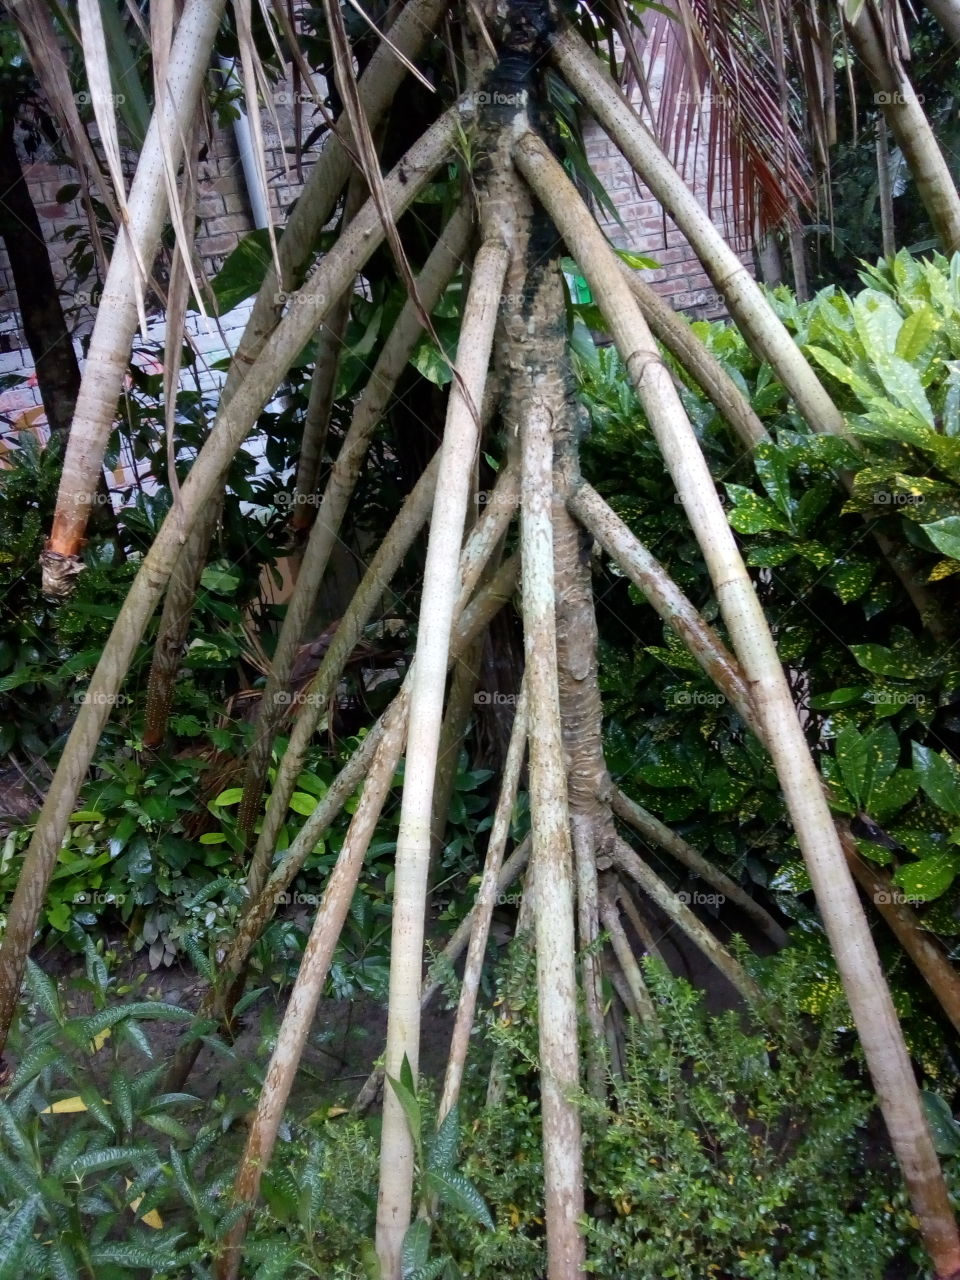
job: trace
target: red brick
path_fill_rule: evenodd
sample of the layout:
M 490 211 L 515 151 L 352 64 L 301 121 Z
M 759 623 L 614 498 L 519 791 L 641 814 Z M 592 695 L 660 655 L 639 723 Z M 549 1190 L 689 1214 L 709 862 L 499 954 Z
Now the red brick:
M 220 215 L 224 211 L 226 198 L 215 193 L 204 194 L 199 198 L 197 207 L 199 216 L 203 218 L 215 217 Z
M 240 232 L 249 230 L 249 219 L 239 214 L 228 214 L 209 220 L 206 226 L 207 234 L 218 235 L 225 232 Z
M 28 183 L 40 182 L 47 180 L 55 180 L 60 178 L 61 170 L 58 166 L 50 164 L 36 163 L 24 167 L 24 172 Z
M 206 257 L 216 255 L 225 255 L 230 253 L 237 245 L 239 238 L 236 233 L 226 233 L 216 236 L 204 237 L 199 240 L 198 245 L 201 256 Z

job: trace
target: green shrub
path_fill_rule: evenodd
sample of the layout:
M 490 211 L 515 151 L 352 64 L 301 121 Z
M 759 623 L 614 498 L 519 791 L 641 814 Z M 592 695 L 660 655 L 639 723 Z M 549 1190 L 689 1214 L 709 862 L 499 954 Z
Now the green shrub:
M 906 1249 L 905 1219 L 892 1205 L 897 1176 L 887 1152 L 872 1152 L 865 1129 L 873 1101 L 849 1055 L 850 1034 L 840 1032 L 843 1009 L 834 997 L 817 1022 L 803 1010 L 817 999 L 822 978 L 803 955 L 787 952 L 768 965 L 764 984 L 781 1011 L 776 1037 L 758 1016 L 745 1013 L 708 1017 L 700 994 L 650 960 L 645 973 L 658 1012 L 660 1032 L 634 1024 L 627 1035 L 624 1078 L 612 1077 L 609 1107 L 584 1099 L 587 1270 L 608 1280 L 731 1280 L 882 1279 L 887 1264 Z M 469 1135 L 464 1168 L 493 1209 L 499 1230 L 463 1243 L 463 1275 L 532 1280 L 544 1273 L 539 1117 L 535 1074 L 535 1006 L 528 981 L 510 992 L 503 981 L 495 1037 L 504 1055 L 506 1089 L 501 1106 L 479 1110 Z

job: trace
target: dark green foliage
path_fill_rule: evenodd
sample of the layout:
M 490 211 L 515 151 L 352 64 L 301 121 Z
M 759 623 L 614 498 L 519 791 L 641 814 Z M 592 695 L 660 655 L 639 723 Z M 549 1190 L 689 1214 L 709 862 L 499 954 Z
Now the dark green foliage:
M 818 963 L 802 950 L 785 953 L 765 966 L 762 981 L 781 1014 L 777 1033 L 746 1012 L 707 1017 L 699 993 L 652 962 L 645 968 L 662 1035 L 633 1025 L 628 1035 L 625 1078 L 613 1078 L 609 1107 L 585 1100 L 588 1266 L 591 1274 L 651 1280 L 753 1280 L 863 1276 L 881 1280 L 887 1263 L 904 1249 L 905 1216 L 889 1202 L 897 1178 L 888 1153 L 867 1137 L 870 1097 L 851 1069 L 848 1018 L 833 979 L 823 980 Z M 474 1275 L 504 1274 L 522 1280 L 543 1274 L 542 1206 L 530 1189 L 540 1185 L 539 1115 L 536 1100 L 536 1029 L 528 958 L 516 956 L 502 975 L 495 1036 L 502 1049 L 506 1091 L 501 1106 L 483 1110 L 473 1127 L 465 1169 L 491 1205 L 499 1230 L 472 1247 Z
M 156 1001 L 117 1002 L 118 993 L 104 954 L 88 942 L 85 948 L 85 977 L 61 994 L 50 978 L 33 965 L 28 969 L 28 1007 L 11 1041 L 19 1064 L 0 1106 L 0 1199 L 5 1207 L 0 1229 L 0 1277 L 4 1280 L 60 1280 L 65 1276 L 94 1275 L 109 1280 L 124 1280 L 132 1275 L 209 1277 L 218 1239 L 236 1217 L 225 1195 L 226 1172 L 211 1167 L 211 1155 L 222 1136 L 219 1119 L 204 1123 L 195 1096 L 161 1093 L 164 1064 L 155 1060 L 143 1023 L 160 1021 L 189 1022 L 190 1012 Z M 92 1012 L 77 1014 L 68 1009 L 67 1003 L 92 1005 Z
M 864 270 L 865 289 L 851 299 L 831 288 L 801 307 L 782 289 L 774 300 L 781 315 L 825 375 L 861 444 L 810 434 L 788 408 L 782 388 L 730 326 L 697 324 L 695 328 L 749 396 L 773 436 L 748 458 L 701 395 L 686 389 L 686 401 L 757 588 L 838 813 L 857 818 L 862 853 L 891 870 L 897 891 L 916 905 L 938 900 L 927 916 L 932 927 L 955 933 L 957 850 L 957 721 L 954 708 L 960 677 L 954 646 L 931 639 L 867 531 L 873 528 L 906 549 L 952 634 L 956 633 L 960 458 L 955 449 L 960 393 L 954 387 L 960 347 L 960 259 L 916 261 L 903 252 L 889 265 Z M 629 792 L 736 875 L 773 891 L 782 910 L 801 920 L 807 915 L 806 880 L 765 753 L 626 581 L 606 570 L 599 590 L 608 758 Z M 580 357 L 582 389 L 595 429 L 585 445 L 585 470 L 706 616 L 724 634 L 701 559 L 641 411 L 612 349 L 584 350 Z M 853 494 L 848 500 L 840 480 L 841 470 L 854 474 Z M 879 840 L 869 834 L 879 822 L 887 835 Z
M 910 1232 L 891 1157 L 870 1118 L 872 1101 L 860 1078 L 842 997 L 817 952 L 802 948 L 767 963 L 761 977 L 781 1013 L 778 1032 L 745 1013 L 707 1017 L 699 994 L 652 963 L 646 973 L 660 1021 L 660 1037 L 633 1025 L 628 1033 L 625 1078 L 612 1078 L 608 1106 L 581 1099 L 585 1114 L 588 1270 L 597 1276 L 651 1280 L 734 1280 L 881 1279 L 890 1261 L 905 1255 Z M 461 1107 L 469 1122 L 447 1121 L 431 1144 L 416 1137 L 422 1192 L 462 1188 L 457 1194 L 441 1194 L 439 1218 L 412 1226 L 406 1252 L 411 1276 L 540 1278 L 546 1268 L 532 954 L 521 944 L 498 972 L 498 996 L 488 1018 L 488 1038 L 503 1087 L 501 1102 L 485 1105 L 486 1071 L 470 1070 Z M 264 1182 L 268 1212 L 259 1216 L 255 1233 L 263 1244 L 281 1228 L 300 1244 L 299 1260 L 338 1280 L 364 1277 L 365 1240 L 374 1227 L 376 1139 L 359 1121 L 320 1112 L 277 1154 Z M 424 1104 L 403 1081 L 393 1081 L 415 1136 L 426 1126 Z

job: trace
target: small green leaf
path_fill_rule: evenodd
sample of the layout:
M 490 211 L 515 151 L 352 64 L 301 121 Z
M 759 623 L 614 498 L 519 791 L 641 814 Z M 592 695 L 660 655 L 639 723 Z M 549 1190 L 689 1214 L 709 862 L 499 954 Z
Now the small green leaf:
M 827 693 L 814 696 L 810 701 L 811 709 L 821 711 L 829 710 L 850 705 L 862 699 L 867 689 L 863 686 L 853 686 L 840 688 Z
M 42 1203 L 40 1195 L 32 1195 L 20 1206 L 9 1211 L 0 1225 L 0 1275 L 12 1277 L 17 1274 L 16 1263 L 23 1249 L 32 1238 L 33 1226 Z
M 239 803 L 243 795 L 243 788 L 237 787 L 229 788 L 220 793 L 212 802 L 215 807 L 225 807 L 234 805 Z
M 868 805 L 870 815 L 880 821 L 887 819 L 904 807 L 913 798 L 919 786 L 919 779 L 912 769 L 899 769 L 882 783 L 873 787 Z
M 844 603 L 849 603 L 863 595 L 867 590 L 876 572 L 876 565 L 868 560 L 851 560 L 838 562 L 836 566 L 827 576 L 827 581 Z
M 941 323 L 933 309 L 927 304 L 923 304 L 905 319 L 896 341 L 895 354 L 923 372 L 936 345 L 937 334 L 941 327 Z
M 866 753 L 861 802 L 868 811 L 873 812 L 872 800 L 875 788 L 881 787 L 894 772 L 898 764 L 900 752 L 900 742 L 890 725 L 884 724 L 865 735 L 863 740 Z
M 293 811 L 304 816 L 310 816 L 315 809 L 318 803 L 318 798 L 305 792 L 300 791 L 292 794 L 290 799 L 289 806 Z
M 780 542 L 761 546 L 756 545 L 749 548 L 747 559 L 748 564 L 752 566 L 774 568 L 787 562 L 798 554 L 798 549 L 795 543 L 784 543 Z
M 409 1280 L 413 1273 L 426 1264 L 428 1259 L 431 1235 L 431 1224 L 427 1221 L 419 1217 L 406 1229 L 401 1250 L 401 1275 L 404 1280 Z
M 897 679 L 909 679 L 918 674 L 916 665 L 911 663 L 904 655 L 895 654 L 892 650 L 876 644 L 850 645 L 850 651 L 859 665 L 871 673 Z
M 868 759 L 868 749 L 865 741 L 854 725 L 848 725 L 838 735 L 835 742 L 835 757 L 845 789 L 857 804 L 861 804 Z
M 434 1138 L 430 1153 L 430 1166 L 437 1169 L 452 1168 L 456 1159 L 459 1142 L 459 1114 L 456 1102 L 448 1111 Z
M 388 1074 L 387 1078 L 405 1114 L 415 1146 L 419 1149 L 421 1145 L 421 1115 L 419 1103 L 413 1091 L 398 1080 Z
M 830 352 L 818 346 L 812 345 L 806 348 L 824 369 L 839 381 L 846 384 L 862 399 L 874 393 L 875 389 L 854 371 L 850 366 Z
M 638 254 L 628 250 L 620 249 L 615 249 L 614 251 L 618 257 L 633 269 L 654 269 L 659 268 L 661 264 L 655 259 Z
M 91 1172 L 100 1171 L 122 1165 L 145 1166 L 154 1158 L 155 1154 L 151 1147 L 113 1146 L 90 1152 L 78 1157 L 71 1166 L 71 1172 L 78 1177 Z
M 200 835 L 199 840 L 199 844 L 210 846 L 224 844 L 227 840 L 227 835 L 223 832 L 210 832 Z
M 50 1019 L 57 1023 L 62 1023 L 63 1015 L 57 987 L 50 977 L 28 956 L 26 964 L 26 977 L 30 996 Z
M 940 552 L 954 560 L 960 560 L 960 516 L 949 516 L 936 522 L 920 525 Z
M 744 486 L 728 483 L 725 487 L 729 496 L 736 506 L 728 515 L 729 525 L 739 533 L 750 534 L 774 530 L 782 532 L 790 532 L 790 524 L 783 514 L 767 499 L 760 496 Z
M 957 855 L 951 850 L 945 850 L 935 855 L 900 867 L 894 877 L 896 884 L 910 897 L 922 901 L 931 901 L 941 896 L 951 885 L 956 875 L 957 867 Z
M 241 579 L 239 574 L 229 568 L 219 565 L 211 565 L 204 569 L 201 579 L 201 586 L 206 590 L 223 595 L 232 595 L 240 584 Z
M 790 493 L 790 475 L 788 462 L 786 453 L 771 442 L 763 441 L 754 449 L 754 463 L 757 474 L 768 496 L 785 515 L 790 516 L 792 504 Z
M 427 1171 L 425 1181 L 442 1201 L 467 1214 L 482 1225 L 491 1230 L 496 1228 L 485 1201 L 475 1186 L 461 1172 L 450 1169 L 432 1169 Z
M 143 1122 L 156 1130 L 184 1144 L 188 1144 L 193 1139 L 190 1131 L 171 1116 L 157 1112 L 141 1116 Z
M 442 355 L 436 345 L 429 339 L 424 337 L 418 344 L 413 354 L 410 358 L 410 362 L 422 376 L 439 387 L 443 387 L 449 383 L 452 377 L 448 360 Z
M 956 816 L 960 814 L 960 772 L 956 765 L 952 765 L 941 755 L 929 748 L 915 742 L 913 746 L 913 765 L 923 789 L 932 801 L 946 813 Z
M 941 1155 L 955 1155 L 960 1153 L 960 1126 L 954 1118 L 947 1102 L 939 1095 L 923 1089 L 921 1095 L 927 1120 L 937 1153 Z
M 212 287 L 222 314 L 229 311 L 260 289 L 271 263 L 271 252 L 267 229 L 259 229 L 245 236 L 228 256 L 212 282 Z

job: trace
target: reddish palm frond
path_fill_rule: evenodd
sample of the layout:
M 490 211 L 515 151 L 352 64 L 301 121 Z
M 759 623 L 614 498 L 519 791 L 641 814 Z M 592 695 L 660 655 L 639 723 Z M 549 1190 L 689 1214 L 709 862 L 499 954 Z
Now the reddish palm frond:
M 795 208 L 814 204 L 813 169 L 803 137 L 798 95 L 787 70 L 819 85 L 819 115 L 811 121 L 811 132 L 822 139 L 825 135 L 824 64 L 819 7 L 816 3 L 795 5 L 779 0 L 749 8 L 736 0 L 673 0 L 673 16 L 660 12 L 646 15 L 646 31 L 631 36 L 644 55 L 647 80 L 662 79 L 654 125 L 659 141 L 677 165 L 691 173 L 699 163 L 705 170 L 707 203 L 712 212 L 718 205 L 740 235 L 752 232 L 757 222 L 763 230 L 796 217 Z M 806 49 L 800 64 L 794 53 L 800 23 L 819 34 L 815 50 Z M 826 146 L 818 148 L 817 160 L 824 163 Z

